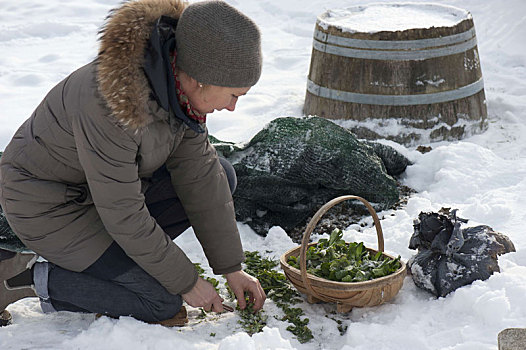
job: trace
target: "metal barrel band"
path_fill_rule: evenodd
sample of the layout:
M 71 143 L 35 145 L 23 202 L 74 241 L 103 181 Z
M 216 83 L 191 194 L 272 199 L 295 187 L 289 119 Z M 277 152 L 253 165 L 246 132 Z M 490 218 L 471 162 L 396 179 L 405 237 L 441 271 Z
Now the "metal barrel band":
M 313 43 L 313 48 L 318 51 L 344 57 L 378 60 L 390 60 L 397 61 L 418 60 L 422 60 L 439 57 L 448 56 L 465 52 L 476 47 L 478 42 L 474 36 L 472 39 L 461 43 L 442 47 L 416 50 L 381 50 L 361 49 L 338 46 L 320 42 L 314 38 Z
M 389 95 L 367 94 L 350 92 L 327 88 L 319 85 L 308 79 L 307 86 L 307 90 L 314 95 L 324 98 L 343 102 L 376 105 L 404 106 L 413 105 L 423 105 L 447 102 L 456 100 L 474 95 L 483 90 L 484 86 L 483 78 L 479 78 L 476 82 L 451 90 L 434 93 L 407 95 Z
M 365 49 L 394 50 L 409 50 L 426 49 L 459 44 L 472 40 L 476 36 L 474 26 L 467 31 L 457 34 L 435 38 L 420 39 L 414 40 L 381 40 L 361 39 L 349 38 L 336 35 L 330 33 L 326 33 L 317 29 L 314 34 L 314 39 L 322 43 L 350 48 Z

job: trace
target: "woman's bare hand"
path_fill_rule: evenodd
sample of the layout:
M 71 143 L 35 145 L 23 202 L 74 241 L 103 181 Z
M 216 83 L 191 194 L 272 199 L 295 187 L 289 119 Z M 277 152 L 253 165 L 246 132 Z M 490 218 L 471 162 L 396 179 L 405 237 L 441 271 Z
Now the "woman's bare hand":
M 223 312 L 222 298 L 218 294 L 214 288 L 210 283 L 199 277 L 196 283 L 192 289 L 188 293 L 182 294 L 182 298 L 184 299 L 187 304 L 193 307 L 202 307 L 206 311 Z
M 266 295 L 260 283 L 257 279 L 242 271 L 238 271 L 231 273 L 225 275 L 225 276 L 230 287 L 236 296 L 238 304 L 241 309 L 246 309 L 246 302 L 244 294 L 245 291 L 249 293 L 249 301 L 255 305 L 253 307 L 256 311 L 262 308 L 266 298 Z

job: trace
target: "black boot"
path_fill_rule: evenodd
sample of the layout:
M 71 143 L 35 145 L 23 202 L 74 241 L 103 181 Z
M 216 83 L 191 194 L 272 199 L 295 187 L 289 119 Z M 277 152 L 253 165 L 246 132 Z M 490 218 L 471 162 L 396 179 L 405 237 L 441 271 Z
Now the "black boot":
M 9 280 L 19 275 L 32 267 L 36 261 L 38 257 L 35 253 L 15 253 L 0 249 L 0 326 L 4 326 L 11 323 L 11 315 L 5 308 L 10 304 L 26 297 L 37 297 L 36 293 L 34 289 L 34 285 L 30 282 L 26 285 L 18 285 L 16 286 L 10 285 Z

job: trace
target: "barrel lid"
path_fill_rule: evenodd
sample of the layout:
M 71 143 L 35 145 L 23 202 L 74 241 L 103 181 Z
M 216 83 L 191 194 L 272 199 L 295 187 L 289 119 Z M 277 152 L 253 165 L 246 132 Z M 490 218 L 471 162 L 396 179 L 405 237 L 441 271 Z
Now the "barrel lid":
M 320 27 L 326 30 L 330 27 L 337 28 L 343 32 L 354 33 L 374 33 L 388 31 L 402 31 L 414 29 L 423 29 L 435 27 L 451 27 L 456 25 L 466 19 L 471 19 L 471 14 L 466 10 L 451 6 L 432 3 L 374 3 L 370 4 L 338 9 L 331 9 L 318 16 L 317 23 Z

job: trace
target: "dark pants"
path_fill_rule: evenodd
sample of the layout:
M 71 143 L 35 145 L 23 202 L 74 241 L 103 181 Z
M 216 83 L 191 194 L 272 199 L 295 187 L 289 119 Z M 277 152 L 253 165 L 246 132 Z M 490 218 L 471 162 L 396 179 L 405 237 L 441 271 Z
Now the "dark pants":
M 121 316 L 129 316 L 149 322 L 159 321 L 171 318 L 180 310 L 182 303 L 182 296 L 171 294 L 154 278 L 147 273 L 130 258 L 125 253 L 117 243 L 113 243 L 98 260 L 85 270 L 79 273 L 67 270 L 49 263 L 48 286 L 49 299 L 56 311 L 66 311 L 100 313 L 116 317 Z M 145 194 L 146 204 L 151 214 L 170 238 L 174 239 L 188 228 L 190 224 L 182 206 L 171 184 L 169 174 L 163 166 L 154 174 L 151 185 Z M 237 184 L 235 172 L 231 164 L 224 159 L 219 158 L 227 176 L 232 194 Z

